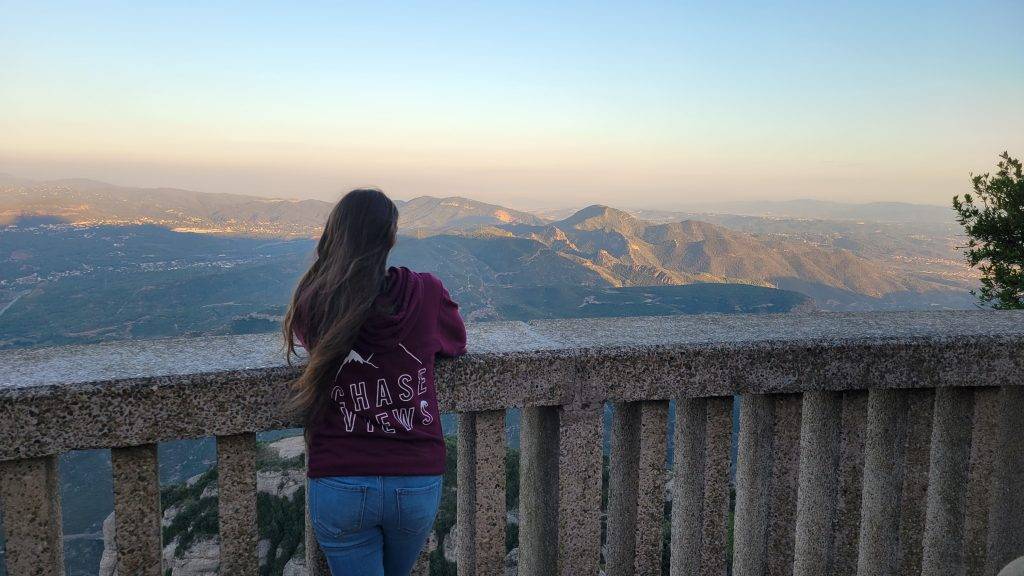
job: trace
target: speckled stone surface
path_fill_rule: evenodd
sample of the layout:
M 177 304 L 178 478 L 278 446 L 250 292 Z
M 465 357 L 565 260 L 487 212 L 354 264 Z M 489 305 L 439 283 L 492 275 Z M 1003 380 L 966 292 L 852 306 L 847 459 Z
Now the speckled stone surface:
M 0 502 L 3 506 L 7 573 L 13 576 L 60 576 L 64 574 L 63 544 L 61 538 L 61 509 L 57 457 L 44 457 L 16 462 L 0 463 Z
M 741 398 L 741 409 L 736 472 L 736 492 L 733 561 L 733 573 L 737 576 L 764 576 L 767 559 L 768 517 L 768 493 L 770 489 L 772 463 L 771 458 L 772 443 L 771 438 L 773 423 L 770 397 L 747 395 Z
M 727 570 L 727 542 L 729 529 L 728 514 L 730 499 L 731 441 L 733 426 L 733 398 L 729 397 L 707 398 L 706 411 L 704 501 L 701 528 L 702 532 L 701 555 L 701 574 L 708 576 L 719 576 Z
M 842 394 L 829 392 L 808 392 L 803 394 L 799 478 L 799 496 L 797 512 L 793 575 L 798 576 L 814 576 L 831 572 L 837 496 L 840 479 L 840 434 L 842 427 Z
M 559 552 L 558 573 L 562 576 L 598 574 L 601 545 L 601 509 L 603 412 L 601 404 L 579 404 L 560 407 L 559 414 L 560 450 L 559 459 L 559 531 L 558 544 Z
M 967 494 L 971 448 L 971 436 L 974 407 L 974 395 L 972 389 L 938 389 L 935 394 L 934 423 L 932 431 L 929 482 L 927 497 L 926 528 L 923 539 L 922 570 L 924 574 L 939 576 L 959 576 L 964 573 L 965 525 Z
M 964 552 L 965 576 L 985 576 L 988 534 L 988 522 L 991 506 L 1001 504 L 991 499 L 992 479 L 999 420 L 999 404 L 1000 388 L 975 388 L 974 393 L 974 408 L 969 469 L 970 476 L 967 484 Z
M 668 429 L 667 423 L 669 406 L 667 401 L 646 401 L 641 403 L 640 438 L 637 486 L 636 543 L 635 575 L 657 574 L 661 572 L 663 537 L 664 498 L 665 490 Z
M 1024 313 L 980 312 L 834 314 L 763 316 L 708 316 L 564 320 L 530 323 L 540 332 L 579 350 L 584 399 L 636 400 L 672 398 L 682 396 L 719 396 L 739 392 L 783 392 L 807 389 L 846 389 L 867 382 L 880 387 L 920 387 L 996 381 L 1007 384 L 1018 379 L 1011 372 L 1024 366 L 1020 344 L 1024 323 Z
M 114 496 L 115 542 L 118 561 L 118 573 L 142 576 L 162 576 L 161 511 L 157 459 L 157 448 L 155 444 L 112 449 L 111 456 Z
M 857 572 L 857 557 L 859 545 L 863 483 L 864 455 L 866 432 L 868 397 L 868 391 L 848 391 L 843 393 L 842 406 L 842 427 L 840 437 L 839 482 L 836 505 L 835 528 L 835 535 L 833 539 L 832 570 L 833 576 L 855 576 Z
M 726 572 L 726 542 L 728 527 L 729 485 L 733 398 L 729 397 L 713 398 L 679 399 L 676 403 L 673 495 L 670 576 L 720 576 Z
M 458 360 L 438 363 L 439 400 L 444 411 L 479 411 L 529 405 L 557 405 L 576 402 L 647 400 L 820 389 L 839 390 L 873 387 L 991 386 L 1020 385 L 1024 366 L 1024 313 L 1007 311 L 695 316 L 558 320 L 474 324 L 468 327 L 470 354 Z M 287 383 L 299 370 L 284 365 L 278 334 L 119 342 L 95 345 L 6 351 L 0 358 L 0 460 L 57 454 L 71 449 L 134 445 L 174 439 L 252 432 L 296 425 L 296 418 L 282 411 Z
M 986 574 L 996 573 L 1013 560 L 1024 555 L 1024 465 L 1024 426 L 1020 425 L 1024 412 L 1024 388 L 1003 388 L 1000 395 L 999 430 L 996 446 L 991 498 L 999 504 L 991 507 L 989 523 L 988 557 L 986 568 Z
M 734 573 L 738 576 L 785 575 L 792 574 L 799 462 L 801 397 L 795 394 L 775 395 L 744 395 L 741 400 L 740 434 L 736 481 L 737 494 L 735 520 Z
M 701 574 L 701 547 L 703 536 L 703 516 L 713 512 L 705 510 L 706 455 L 708 450 L 706 412 L 708 399 L 680 399 L 675 402 L 674 440 L 670 556 L 670 576 L 685 576 Z
M 917 575 L 922 573 L 922 553 L 927 511 L 927 499 L 930 463 L 935 390 L 924 389 L 907 391 L 908 410 L 906 439 L 904 448 L 903 485 L 900 496 L 899 563 L 899 574 Z
M 476 474 L 477 470 L 476 459 L 476 428 L 477 418 L 475 413 L 459 413 L 458 418 L 457 470 L 457 504 L 456 508 L 458 533 L 456 548 L 457 571 L 462 575 L 475 576 L 476 537 L 475 533 L 476 523 Z
M 792 575 L 799 477 L 802 394 L 781 394 L 772 396 L 772 475 L 768 494 L 769 506 L 768 516 L 767 571 L 768 576 L 787 576 Z
M 234 435 L 217 437 L 218 505 L 220 545 L 220 574 L 256 574 L 259 570 L 256 474 L 256 440 L 253 432 Z
M 503 573 L 506 550 L 506 529 L 505 412 L 501 410 L 476 413 L 475 436 L 469 440 L 475 441 L 475 481 L 471 489 L 475 491 L 474 532 L 474 553 L 475 569 L 472 574 L 482 575 Z
M 556 408 L 539 406 L 523 408 L 521 415 L 520 448 L 520 489 L 519 493 L 520 511 L 518 576 L 548 576 L 558 561 L 558 547 L 551 544 L 558 540 L 558 515 L 559 501 L 558 478 L 559 456 L 559 427 L 558 412 Z
M 668 433 L 667 426 L 668 403 L 663 401 L 616 403 L 612 417 L 606 546 L 607 552 L 605 571 L 609 576 L 631 576 L 635 574 L 654 574 L 660 571 L 661 559 L 665 472 Z
M 861 523 L 857 573 L 861 576 L 888 576 L 898 573 L 899 559 L 900 503 L 903 484 L 904 452 L 907 434 L 907 391 L 874 389 L 869 392 L 867 425 L 866 430 Z
M 637 507 L 639 490 L 638 481 L 638 468 L 640 456 L 641 420 L 641 404 L 637 402 L 622 402 L 614 404 L 611 418 L 607 515 L 606 554 L 605 571 L 608 576 L 632 576 L 634 572 L 634 560 L 636 556 Z

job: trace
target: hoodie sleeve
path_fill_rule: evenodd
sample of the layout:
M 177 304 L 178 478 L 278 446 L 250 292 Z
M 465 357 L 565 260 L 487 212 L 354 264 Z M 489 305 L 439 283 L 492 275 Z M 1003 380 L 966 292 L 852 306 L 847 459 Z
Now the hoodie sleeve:
M 448 291 L 441 284 L 441 298 L 438 321 L 438 334 L 440 342 L 440 354 L 444 356 L 455 357 L 466 353 L 466 345 L 467 337 L 463 320 L 459 312 L 458 305 L 452 300 Z

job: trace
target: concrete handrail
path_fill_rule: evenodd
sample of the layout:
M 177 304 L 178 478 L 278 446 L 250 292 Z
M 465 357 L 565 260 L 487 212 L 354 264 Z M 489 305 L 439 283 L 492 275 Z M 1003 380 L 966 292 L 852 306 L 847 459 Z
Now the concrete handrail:
M 1024 551 L 1024 434 L 1018 422 L 1024 410 L 1024 312 L 982 311 L 656 317 L 485 323 L 469 325 L 470 354 L 436 367 L 441 411 L 459 413 L 459 573 L 498 574 L 505 555 L 504 410 L 522 407 L 520 574 L 591 574 L 602 564 L 610 575 L 660 571 L 669 401 L 675 400 L 675 467 L 672 491 L 672 574 L 725 572 L 734 396 L 740 401 L 733 565 L 734 574 L 857 572 L 864 575 L 898 572 L 991 574 Z M 247 573 L 255 567 L 255 432 L 298 424 L 281 406 L 298 368 L 284 365 L 278 334 L 137 341 L 9 351 L 0 356 L 0 495 L 5 511 L 9 574 L 56 574 L 62 569 L 56 456 L 72 449 L 112 448 L 117 543 L 121 573 L 160 573 L 160 512 L 155 443 L 168 440 L 216 435 L 220 475 L 233 488 L 220 496 L 222 571 Z M 606 551 L 601 552 L 602 405 L 613 405 Z M 314 540 L 306 548 L 316 561 Z

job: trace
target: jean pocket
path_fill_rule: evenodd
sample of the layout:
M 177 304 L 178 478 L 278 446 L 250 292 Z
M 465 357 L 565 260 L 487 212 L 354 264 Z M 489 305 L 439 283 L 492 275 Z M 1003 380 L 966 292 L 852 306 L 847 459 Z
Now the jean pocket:
M 344 534 L 359 531 L 362 527 L 367 488 L 366 486 L 352 485 L 326 479 L 315 479 L 310 483 L 311 499 L 311 519 L 315 529 L 324 536 L 335 538 Z
M 396 493 L 398 508 L 398 523 L 399 529 L 408 533 L 418 534 L 428 531 L 433 525 L 440 501 L 442 489 L 442 481 L 438 480 L 430 485 L 419 487 L 397 488 Z

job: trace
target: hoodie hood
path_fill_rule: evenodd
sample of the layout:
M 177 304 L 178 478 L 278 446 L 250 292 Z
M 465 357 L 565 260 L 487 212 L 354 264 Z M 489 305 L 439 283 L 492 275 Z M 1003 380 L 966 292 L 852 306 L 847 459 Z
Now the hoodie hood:
M 373 351 L 381 351 L 395 348 L 401 341 L 405 340 L 414 327 L 420 313 L 424 290 L 422 278 L 405 267 L 391 267 L 388 271 L 388 288 L 376 298 L 375 307 L 378 312 L 373 313 L 364 323 L 357 338 L 356 345 L 360 350 Z

